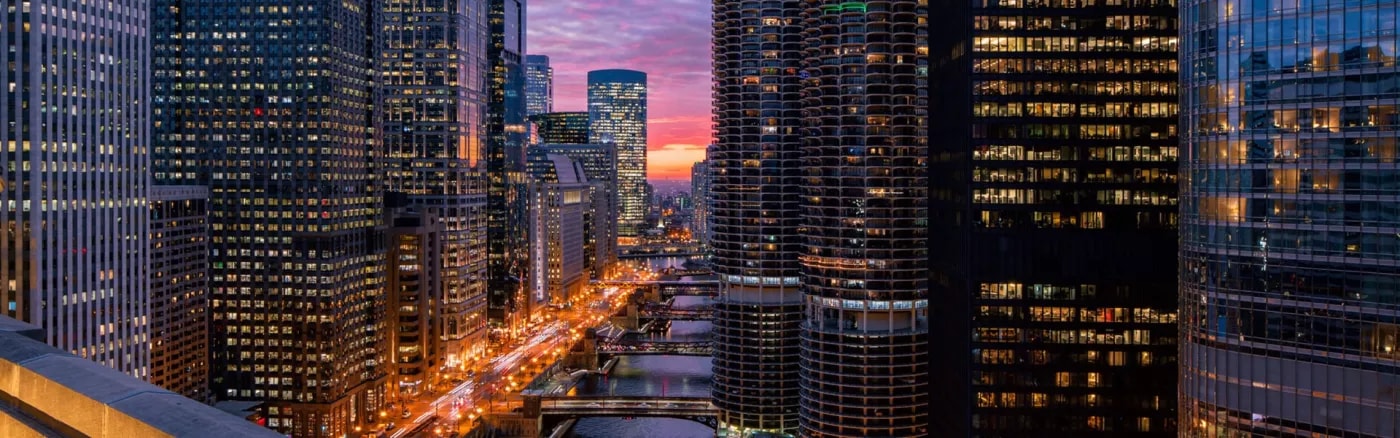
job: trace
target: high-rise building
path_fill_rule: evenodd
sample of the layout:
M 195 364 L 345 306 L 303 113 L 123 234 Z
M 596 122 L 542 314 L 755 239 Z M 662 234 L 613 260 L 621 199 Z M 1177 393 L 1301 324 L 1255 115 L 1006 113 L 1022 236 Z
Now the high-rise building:
M 0 27 L 0 46 L 7 47 L 8 68 L 0 71 L 0 84 L 9 84 L 0 101 L 0 143 L 7 147 L 0 155 L 0 205 L 8 231 L 0 243 L 1 314 L 40 326 L 49 344 L 145 380 L 150 364 L 148 309 L 148 211 L 150 121 L 148 16 L 145 1 L 81 2 L 46 0 L 7 3 L 6 19 Z M 97 18 L 112 25 L 95 25 Z
M 444 349 L 448 337 L 439 335 L 443 333 L 445 320 L 436 316 L 447 304 L 443 298 L 447 283 L 442 274 L 448 264 L 443 261 L 443 250 L 449 246 L 444 242 L 446 223 L 433 216 L 433 209 L 417 211 L 410 208 L 401 208 L 391 212 L 387 249 L 388 258 L 386 296 L 388 359 L 390 379 L 393 383 L 394 396 L 407 401 L 430 390 L 439 384 L 444 374 L 442 364 L 446 356 Z
M 1400 382 L 1400 248 L 1397 237 L 1397 136 L 1400 120 L 1394 98 L 1399 92 L 1395 40 L 1399 1 L 1388 0 L 1364 4 L 1307 2 L 1221 4 L 1194 2 L 1183 4 L 1181 93 L 1182 165 L 1180 280 L 1180 386 L 1180 437 L 1400 437 L 1400 411 L 1394 390 Z
M 209 188 L 211 350 L 212 391 L 219 400 L 261 402 L 257 409 L 269 428 L 300 437 L 340 437 L 376 420 L 388 385 L 384 361 L 384 244 L 378 144 L 372 114 L 373 53 L 368 2 L 317 0 L 229 4 L 221 0 L 159 0 L 152 2 L 154 101 L 153 171 L 158 184 L 199 184 Z
M 549 57 L 545 55 L 525 55 L 525 93 L 526 115 L 531 116 L 553 112 L 553 69 L 550 65 Z
M 691 222 L 692 238 L 703 245 L 707 245 L 710 238 L 710 230 L 712 226 L 711 201 L 712 181 L 710 162 L 706 160 L 692 164 L 691 180 L 692 224 Z
M 155 185 L 150 190 L 150 279 L 151 383 L 195 400 L 209 402 L 213 399 L 209 389 L 210 368 L 208 276 L 209 267 L 208 190 L 201 186 L 183 186 Z
M 800 353 L 800 435 L 814 437 L 893 436 L 929 436 L 928 263 L 927 1 L 919 0 L 861 3 L 821 0 L 804 2 L 803 23 L 803 109 L 802 150 L 804 241 L 801 257 L 806 305 Z
M 381 127 L 385 192 L 401 193 L 419 221 L 432 220 L 443 222 L 439 237 L 428 242 L 441 244 L 438 270 L 443 286 L 431 288 L 433 335 L 441 342 L 425 360 L 440 372 L 464 372 L 473 360 L 485 358 L 487 323 L 487 254 L 485 132 L 488 29 L 485 0 L 452 0 L 450 7 L 413 0 L 386 0 L 377 2 L 376 37 L 380 105 L 377 117 Z M 452 20 L 435 19 L 445 10 L 451 12 Z
M 589 196 L 592 187 L 580 163 L 575 162 L 563 155 L 549 154 L 540 149 L 531 149 L 529 165 L 531 179 L 530 232 L 531 258 L 530 305 L 563 304 L 581 295 L 590 278 L 585 267 L 585 231 L 588 213 L 592 206 Z
M 490 68 L 488 79 L 487 136 L 486 162 L 488 179 L 488 314 L 491 324 L 503 335 L 518 335 L 520 319 L 516 302 L 525 292 L 525 273 L 528 268 L 528 183 L 525 170 L 525 151 L 528 134 L 525 101 L 525 77 L 522 64 L 524 55 L 526 6 L 523 0 L 488 0 L 489 43 L 487 57 Z
M 538 144 L 589 144 L 589 112 L 554 112 L 534 115 L 529 118 L 536 126 L 538 134 Z
M 1164 437 L 1176 434 L 1176 386 L 1177 11 L 1169 0 L 1092 1 L 949 0 L 933 5 L 940 15 L 932 40 L 935 111 L 932 115 L 930 236 L 935 244 L 930 267 L 934 325 L 933 423 L 941 435 L 964 437 Z M 926 66 L 921 47 L 916 68 Z
M 587 76 L 588 82 L 589 143 L 604 143 L 610 141 L 616 145 L 618 210 L 619 232 L 620 236 L 637 236 L 640 232 L 646 215 L 647 202 L 645 188 L 647 173 L 647 78 L 646 73 L 632 70 L 611 69 L 590 71 Z
M 744 437 L 746 431 L 766 431 L 788 436 L 797 434 L 799 395 L 798 375 L 799 331 L 802 318 L 801 266 L 797 257 L 802 253 L 801 218 L 802 173 L 801 150 L 802 104 L 799 70 L 802 58 L 802 1 L 793 0 L 764 4 L 718 0 L 713 2 L 714 97 L 715 143 L 708 156 L 712 182 L 713 234 L 708 243 L 713 247 L 713 265 L 721 287 L 714 308 L 713 404 L 720 409 L 720 433 Z
M 580 166 L 591 188 L 589 195 L 592 206 L 587 210 L 585 224 L 585 267 L 592 279 L 599 279 L 611 271 L 618 259 L 616 239 L 617 235 L 615 178 L 617 173 L 614 145 L 610 144 L 544 144 L 533 147 L 541 153 L 565 156 Z

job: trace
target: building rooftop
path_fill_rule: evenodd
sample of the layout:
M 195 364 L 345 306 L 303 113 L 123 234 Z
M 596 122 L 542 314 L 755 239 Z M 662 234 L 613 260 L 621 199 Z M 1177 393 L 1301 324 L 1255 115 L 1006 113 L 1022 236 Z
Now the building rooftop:
M 281 435 L 240 418 L 145 382 L 118 371 L 76 356 L 43 343 L 43 330 L 31 325 L 0 315 L 0 436 L 189 437 L 277 437 Z

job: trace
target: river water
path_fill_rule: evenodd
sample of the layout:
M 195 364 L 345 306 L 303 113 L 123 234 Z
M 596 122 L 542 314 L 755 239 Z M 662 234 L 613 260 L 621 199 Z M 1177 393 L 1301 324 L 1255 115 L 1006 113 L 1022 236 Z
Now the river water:
M 608 377 L 600 377 L 593 392 L 584 392 L 581 386 L 577 395 L 608 395 L 631 396 L 644 395 L 709 396 L 711 383 L 711 365 L 709 357 L 680 356 L 623 356 Z M 714 429 L 689 420 L 666 418 L 584 418 L 577 422 L 569 436 L 580 438 L 707 438 L 714 436 Z M 710 322 L 675 321 L 668 333 L 651 335 L 655 339 L 667 338 L 671 341 L 698 341 L 708 339 L 710 331 Z M 709 297 L 676 297 L 675 308 L 702 306 L 710 302 Z M 650 259 L 653 267 L 679 266 L 685 260 L 682 256 Z

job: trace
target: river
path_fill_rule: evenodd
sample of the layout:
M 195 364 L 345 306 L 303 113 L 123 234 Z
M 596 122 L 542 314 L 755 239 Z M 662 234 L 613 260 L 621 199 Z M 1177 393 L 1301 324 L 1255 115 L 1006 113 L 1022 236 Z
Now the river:
M 615 395 L 624 396 L 647 395 L 709 396 L 711 383 L 711 365 L 709 357 L 682 356 L 623 356 L 608 377 L 600 377 L 593 393 L 580 390 L 579 395 Z M 714 436 L 714 429 L 689 420 L 666 418 L 584 418 L 577 422 L 569 436 L 580 438 L 709 438 Z M 654 336 L 675 341 L 696 341 L 708 339 L 710 334 L 710 322 L 675 321 L 667 334 Z M 709 297 L 676 297 L 675 308 L 685 308 L 709 304 Z

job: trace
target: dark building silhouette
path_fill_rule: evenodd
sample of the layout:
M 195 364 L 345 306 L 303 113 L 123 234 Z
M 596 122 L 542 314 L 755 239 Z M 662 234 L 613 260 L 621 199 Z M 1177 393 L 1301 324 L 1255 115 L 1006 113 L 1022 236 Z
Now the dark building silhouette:
M 1089 437 L 1174 436 L 1177 431 L 1176 397 L 1177 65 L 1177 10 L 1169 0 L 978 0 L 937 2 L 930 6 L 939 16 L 931 40 L 933 91 L 930 167 L 931 282 L 934 364 L 933 429 L 948 437 Z
M 525 150 L 528 139 L 525 93 L 526 79 L 524 67 L 526 5 L 523 0 L 488 0 L 489 41 L 487 56 L 490 67 L 487 98 L 487 139 L 486 160 L 488 180 L 488 315 L 492 325 L 510 334 L 518 330 L 519 316 L 516 301 L 525 288 L 525 274 L 528 264 L 528 228 L 525 162 Z

